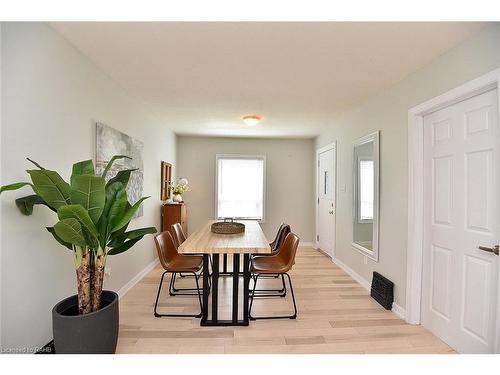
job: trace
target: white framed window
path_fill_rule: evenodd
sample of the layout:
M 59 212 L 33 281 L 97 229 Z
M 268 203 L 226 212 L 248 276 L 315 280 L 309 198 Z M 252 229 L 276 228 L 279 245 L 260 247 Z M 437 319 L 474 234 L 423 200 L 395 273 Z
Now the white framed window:
M 265 190 L 266 160 L 265 156 L 259 155 L 216 155 L 215 217 L 218 219 L 229 217 L 239 219 L 257 220 L 263 223 L 265 218 Z
M 366 158 L 359 158 L 358 163 L 358 195 L 359 199 L 358 210 L 358 223 L 370 223 L 373 221 L 374 207 L 374 161 Z

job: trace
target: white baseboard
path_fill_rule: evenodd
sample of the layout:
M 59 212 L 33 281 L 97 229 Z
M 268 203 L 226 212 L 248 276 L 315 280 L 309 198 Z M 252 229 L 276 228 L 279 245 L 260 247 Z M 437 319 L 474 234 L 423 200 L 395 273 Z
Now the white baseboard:
M 323 251 L 323 250 L 316 246 L 314 249 L 330 259 L 331 260 L 333 261 L 331 256 Z
M 394 302 L 393 301 L 392 307 L 392 311 L 399 317 L 403 320 L 405 320 L 405 316 L 406 314 L 405 309 L 400 306 Z
M 333 258 L 333 262 L 346 272 L 348 274 L 362 286 L 368 291 L 370 291 L 371 287 L 370 282 L 365 279 L 360 275 L 353 270 L 348 266 L 337 258 Z
M 369 292 L 371 288 L 370 282 L 365 279 L 340 260 L 334 258 L 333 262 L 336 264 L 354 279 L 362 286 Z M 394 302 L 393 302 L 392 306 L 392 310 L 397 316 L 403 320 L 405 320 L 405 309 L 400 306 Z
M 117 293 L 120 299 L 134 286 L 145 276 L 152 270 L 154 269 L 159 262 L 158 258 L 155 259 L 155 260 L 148 265 L 136 275 L 128 282 L 121 288 L 119 290 Z

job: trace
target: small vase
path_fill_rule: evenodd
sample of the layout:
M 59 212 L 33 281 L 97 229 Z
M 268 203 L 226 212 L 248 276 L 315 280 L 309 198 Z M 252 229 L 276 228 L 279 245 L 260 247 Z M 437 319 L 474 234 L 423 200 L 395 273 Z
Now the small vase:
M 177 203 L 181 203 L 183 200 L 181 195 L 179 194 L 173 194 L 173 201 Z

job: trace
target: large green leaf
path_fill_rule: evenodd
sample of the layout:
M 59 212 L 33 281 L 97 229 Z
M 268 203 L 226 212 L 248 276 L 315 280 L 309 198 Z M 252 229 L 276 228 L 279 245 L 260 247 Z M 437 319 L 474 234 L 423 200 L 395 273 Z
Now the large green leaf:
M 113 228 L 121 221 L 131 207 L 130 203 L 128 202 L 127 195 L 125 188 L 121 188 L 123 189 L 118 190 L 111 205 L 107 215 L 108 225 L 107 230 L 109 234 L 113 232 Z
M 110 224 L 107 229 L 108 233 L 108 237 L 106 239 L 108 242 L 113 239 L 121 236 L 126 232 L 129 224 L 127 224 L 118 230 L 114 232 L 111 233 L 112 226 Z M 127 200 L 126 204 L 125 213 L 129 208 L 130 210 L 131 206 L 129 202 Z
M 106 177 L 107 174 L 109 170 L 112 166 L 115 161 L 119 159 L 124 159 L 124 158 L 128 159 L 132 159 L 131 157 L 124 155 L 116 155 L 114 156 L 113 156 L 106 166 L 102 174 L 102 177 Z
M 20 183 L 15 183 L 7 185 L 4 185 L 0 187 L 0 194 L 5 191 L 9 191 L 16 190 L 28 185 L 33 186 L 31 183 L 27 182 L 18 182 Z
M 110 247 L 116 247 L 120 246 L 128 239 L 134 239 L 138 237 L 141 237 L 147 234 L 153 234 L 157 232 L 157 229 L 154 227 L 145 227 L 147 228 L 142 228 L 133 230 L 114 236 L 114 234 L 119 232 L 115 232 L 111 238 L 111 240 L 108 245 Z
M 73 175 L 71 179 L 71 191 L 70 195 L 72 204 L 78 204 L 82 206 L 87 210 L 90 217 L 94 223 L 97 223 L 103 211 L 105 203 L 105 182 L 103 177 L 91 175 Z
M 45 170 L 30 170 L 26 171 L 30 174 L 34 187 L 33 188 L 36 194 L 40 196 L 48 205 L 57 210 L 59 207 L 70 204 L 70 185 L 64 181 L 58 173 L 54 171 L 43 169 Z
M 96 227 L 85 208 L 78 204 L 73 205 L 69 205 L 60 207 L 57 212 L 60 220 L 68 219 L 71 218 L 76 220 L 80 223 L 83 233 L 85 239 L 87 239 L 87 245 L 92 248 L 96 248 L 98 244 L 98 233 Z
M 94 175 L 95 173 L 93 162 L 92 160 L 84 160 L 73 164 L 72 171 L 72 178 L 73 176 L 82 175 Z
M 59 221 L 54 225 L 54 230 L 57 236 L 63 241 L 71 244 L 77 246 L 87 246 L 87 243 L 83 233 L 83 231 L 79 221 L 73 218 L 68 218 Z
M 103 215 L 108 216 L 110 211 L 111 207 L 116 199 L 117 195 L 125 193 L 126 194 L 125 188 L 121 182 L 116 182 L 114 183 L 106 186 L 105 192 L 106 194 L 105 204 L 103 212 Z
M 97 224 L 98 234 L 98 238 L 101 249 L 105 249 L 107 240 L 107 220 L 105 216 L 101 214 L 101 218 L 100 218 L 98 223 Z
M 137 211 L 144 200 L 149 198 L 149 195 L 148 197 L 144 197 L 137 201 L 134 205 L 130 207 L 120 219 L 112 228 L 111 233 L 116 231 L 120 229 L 124 226 L 128 224 Z
M 27 157 L 26 159 L 37 167 L 42 170 L 46 169 L 45 168 L 35 161 Z
M 108 233 L 111 228 L 110 219 L 110 213 L 113 206 L 113 217 L 123 215 L 128 208 L 128 203 L 125 188 L 121 182 L 115 182 L 106 187 L 106 198 L 103 212 L 102 213 L 97 225 L 99 234 L 99 240 L 102 248 L 104 248 L 108 239 L 109 233 Z
M 121 170 L 112 178 L 107 182 L 106 187 L 107 187 L 114 183 L 115 182 L 120 182 L 126 187 L 130 178 L 131 173 L 137 170 L 137 168 L 135 169 Z
M 62 245 L 71 250 L 73 250 L 73 248 L 72 244 L 63 240 L 59 237 L 55 231 L 54 227 L 46 227 L 47 230 L 52 234 L 56 241 L 60 243 Z
M 22 214 L 28 216 L 32 214 L 34 205 L 43 205 L 47 206 L 51 210 L 55 211 L 52 207 L 48 206 L 43 200 L 42 198 L 35 194 L 34 195 L 24 196 L 26 197 L 17 198 L 15 201 L 16 205 Z
M 143 236 L 139 236 L 124 243 L 121 246 L 115 247 L 111 249 L 106 253 L 109 255 L 116 255 L 126 251 L 132 247 L 134 245 L 140 240 L 141 240 Z

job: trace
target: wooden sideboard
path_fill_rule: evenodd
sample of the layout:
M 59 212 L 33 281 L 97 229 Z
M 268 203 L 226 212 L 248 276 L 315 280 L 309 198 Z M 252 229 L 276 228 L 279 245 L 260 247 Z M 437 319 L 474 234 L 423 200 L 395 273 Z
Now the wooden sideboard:
M 167 231 L 171 232 L 171 225 L 176 223 L 180 223 L 184 232 L 186 236 L 188 236 L 187 217 L 187 205 L 184 203 L 175 204 L 173 203 L 167 203 L 162 205 L 161 214 L 162 231 Z

